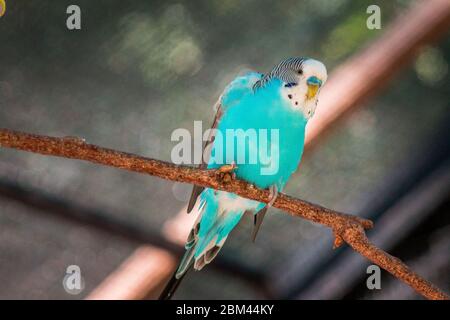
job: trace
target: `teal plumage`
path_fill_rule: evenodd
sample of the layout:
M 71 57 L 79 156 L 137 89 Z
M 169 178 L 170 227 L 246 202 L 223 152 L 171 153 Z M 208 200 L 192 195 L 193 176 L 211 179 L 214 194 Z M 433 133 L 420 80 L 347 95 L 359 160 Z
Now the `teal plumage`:
M 239 165 L 235 172 L 237 177 L 248 181 L 260 188 L 267 188 L 275 183 L 280 191 L 283 188 L 290 176 L 297 168 L 302 154 L 307 120 L 303 114 L 291 108 L 290 104 L 281 97 L 282 80 L 274 79 L 264 87 L 253 93 L 254 77 L 252 73 L 241 78 L 236 79 L 222 97 L 222 105 L 224 109 L 224 114 L 217 129 L 221 132 L 225 140 L 222 152 L 228 163 L 227 155 L 231 150 L 227 149 L 226 129 L 242 130 L 255 129 L 257 133 L 262 129 L 267 129 L 267 133 L 274 129 L 279 131 L 279 160 L 277 173 L 270 175 L 261 175 L 262 165 L 259 156 L 256 164 L 245 163 Z M 247 80 L 247 91 L 244 93 L 241 87 L 244 79 Z M 237 164 L 237 143 L 234 143 L 234 160 Z M 271 135 L 267 134 L 268 144 L 277 142 L 271 140 Z M 221 166 L 209 163 L 208 168 L 216 168 Z M 246 153 L 250 153 L 252 150 L 245 149 Z M 215 148 L 211 151 L 214 155 Z M 234 82 L 239 83 L 237 87 Z M 238 90 L 238 94 L 233 91 Z
M 215 163 L 215 156 L 222 155 L 226 164 L 237 163 L 235 173 L 237 178 L 245 180 L 260 188 L 269 188 L 275 186 L 278 191 L 282 190 L 299 165 L 303 151 L 306 125 L 316 106 L 318 90 L 326 80 L 326 69 L 319 61 L 306 58 L 292 58 L 281 62 L 267 75 L 252 72 L 237 78 L 228 85 L 219 101 L 222 115 L 216 129 L 222 135 L 224 144 L 214 143 L 207 167 L 211 169 L 220 167 L 225 163 Z M 191 264 L 198 270 L 214 259 L 230 233 L 240 220 L 245 212 L 258 213 L 267 204 L 243 198 L 231 193 L 209 189 L 205 189 L 200 195 L 198 205 L 199 215 L 186 244 L 187 251 L 176 273 L 176 278 L 181 278 Z M 272 153 L 272 161 L 276 159 L 275 170 L 269 174 L 262 174 L 262 170 L 273 164 L 262 161 L 261 150 L 258 143 L 265 133 L 269 150 L 277 150 L 276 158 Z M 230 129 L 246 131 L 250 129 L 256 131 L 256 140 L 249 139 L 244 145 L 244 150 L 239 150 L 234 136 L 229 136 L 225 133 Z M 237 157 L 239 151 L 244 152 L 246 162 L 240 163 Z M 275 129 L 278 134 L 277 140 L 269 134 Z M 255 162 L 248 161 L 254 154 L 258 154 Z M 235 145 L 230 149 L 231 139 Z

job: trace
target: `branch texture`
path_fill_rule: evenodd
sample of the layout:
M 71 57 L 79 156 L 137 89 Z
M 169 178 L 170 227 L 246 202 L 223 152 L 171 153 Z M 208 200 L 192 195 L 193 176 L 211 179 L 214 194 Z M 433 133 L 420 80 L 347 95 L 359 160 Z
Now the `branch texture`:
M 56 138 L 13 131 L 5 129 L 0 129 L 0 147 L 11 148 L 47 155 L 88 161 L 94 163 L 118 168 L 159 177 L 163 179 L 193 184 L 201 186 L 235 193 L 243 197 L 266 203 L 270 201 L 270 191 L 262 190 L 244 181 L 235 179 L 223 179 L 221 173 L 215 170 L 203 170 L 187 166 L 181 166 L 162 161 L 100 147 L 86 143 L 83 139 L 72 137 Z M 280 193 L 272 206 L 295 215 L 331 228 L 335 237 L 334 247 L 339 247 L 345 242 L 362 255 L 410 286 L 420 294 L 429 299 L 450 299 L 447 294 L 411 270 L 401 261 L 372 244 L 366 236 L 365 231 L 374 225 L 371 221 L 358 217 L 333 211 L 317 205 Z

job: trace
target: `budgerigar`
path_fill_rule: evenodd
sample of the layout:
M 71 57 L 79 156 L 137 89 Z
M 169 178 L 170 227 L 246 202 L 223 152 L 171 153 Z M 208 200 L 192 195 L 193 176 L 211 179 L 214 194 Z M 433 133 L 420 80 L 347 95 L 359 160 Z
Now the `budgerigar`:
M 327 78 L 327 72 L 324 64 L 311 58 L 297 57 L 284 60 L 278 64 L 267 74 L 252 72 L 236 78 L 227 86 L 216 105 L 217 112 L 213 126 L 221 135 L 224 143 L 212 142 L 212 157 L 204 160 L 203 168 L 218 168 L 222 166 L 213 155 L 221 154 L 226 164 L 237 164 L 234 172 L 235 176 L 263 189 L 268 188 L 272 191 L 274 201 L 277 192 L 282 190 L 290 177 L 297 169 L 303 153 L 306 123 L 314 114 L 318 100 L 318 95 Z M 189 235 L 186 245 L 186 252 L 174 276 L 174 281 L 181 278 L 191 265 L 198 271 L 215 258 L 230 233 L 247 211 L 255 214 L 255 236 L 267 209 L 267 204 L 243 198 L 231 193 L 195 186 L 188 207 L 189 213 L 196 204 L 199 211 L 199 215 Z M 262 152 L 258 148 L 259 144 L 251 142 L 239 145 L 235 144 L 231 149 L 228 140 L 237 138 L 226 134 L 230 129 L 245 131 L 254 129 L 259 140 L 261 132 L 277 131 L 276 139 L 267 133 L 267 145 L 273 148 L 276 143 L 277 157 L 271 157 L 277 161 L 274 172 L 263 172 L 269 164 L 258 156 L 256 163 L 248 161 L 250 155 Z M 238 161 L 239 151 L 244 151 L 246 162 Z M 235 150 L 239 146 L 246 150 Z M 169 298 L 173 291 L 169 289 Z M 174 290 L 174 283 L 170 284 Z

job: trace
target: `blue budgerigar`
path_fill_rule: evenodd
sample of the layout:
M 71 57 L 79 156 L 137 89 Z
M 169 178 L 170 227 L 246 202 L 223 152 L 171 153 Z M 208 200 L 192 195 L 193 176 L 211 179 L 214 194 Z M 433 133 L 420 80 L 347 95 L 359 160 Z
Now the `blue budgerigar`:
M 284 60 L 278 64 L 268 74 L 263 74 L 252 72 L 236 78 L 227 86 L 216 105 L 217 111 L 213 126 L 221 136 L 220 144 L 217 135 L 208 141 L 206 147 L 211 148 L 211 158 L 204 159 L 203 168 L 218 168 L 224 165 L 237 164 L 234 173 L 237 178 L 245 180 L 260 188 L 270 188 L 274 201 L 278 191 L 282 190 L 290 177 L 296 170 L 300 162 L 303 151 L 306 125 L 308 121 L 314 114 L 320 90 L 327 79 L 327 72 L 324 64 L 311 58 L 297 57 Z M 214 259 L 222 247 L 229 234 L 238 223 L 246 211 L 255 214 L 255 227 L 253 236 L 255 237 L 267 209 L 270 205 L 243 198 L 231 193 L 195 186 L 188 207 L 188 213 L 197 205 L 199 215 L 189 235 L 186 245 L 186 252 L 174 276 L 173 281 L 179 280 L 192 265 L 198 271 Z M 227 132 L 248 132 L 253 129 L 257 139 L 250 139 L 244 145 L 235 142 L 236 135 L 227 135 Z M 261 145 L 257 143 L 262 137 L 266 132 L 266 149 L 275 150 L 277 154 L 264 157 L 266 150 L 260 150 Z M 169 297 L 173 293 L 174 283 L 169 284 Z M 240 150 L 244 154 L 244 158 L 238 158 Z M 218 155 L 222 155 L 223 163 L 218 160 Z M 255 154 L 256 161 L 248 161 Z M 275 130 L 277 135 L 269 134 Z

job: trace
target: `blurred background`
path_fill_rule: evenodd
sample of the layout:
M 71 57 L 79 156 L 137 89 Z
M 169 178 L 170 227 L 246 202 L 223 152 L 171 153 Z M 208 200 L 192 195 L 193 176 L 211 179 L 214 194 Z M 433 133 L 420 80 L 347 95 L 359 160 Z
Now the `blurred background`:
M 392 32 L 387 26 L 415 5 L 415 1 L 352 1 L 348 0 L 272 1 L 117 1 L 37 1 L 8 1 L 5 15 L 0 18 L 0 127 L 53 136 L 77 136 L 97 145 L 168 161 L 174 143 L 170 138 L 174 128 L 192 128 L 194 120 L 203 120 L 205 130 L 214 116 L 213 105 L 227 83 L 238 74 L 250 69 L 266 72 L 279 61 L 289 56 L 311 56 L 325 62 L 330 74 L 370 44 Z M 190 194 L 190 186 L 79 161 L 43 156 L 0 148 L 0 299 L 155 298 L 182 252 L 183 230 L 190 227 L 192 217 L 184 218 L 183 211 Z M 371 218 L 376 228 L 368 233 L 370 240 L 404 261 L 414 270 L 446 291 L 450 292 L 450 105 L 449 74 L 450 40 L 445 29 L 440 38 L 419 48 L 415 57 L 374 95 L 345 113 L 312 148 L 306 150 L 299 170 L 287 186 L 286 193 L 336 210 Z M 200 272 L 189 272 L 174 298 L 180 299 L 247 299 L 262 298 L 305 299 L 421 299 L 408 287 L 382 270 L 381 290 L 367 290 L 366 269 L 370 263 L 347 247 L 333 250 L 331 230 L 271 209 L 254 244 L 251 240 L 252 218 L 245 217 L 228 240 L 217 260 Z M 83 290 L 74 296 L 62 287 L 68 265 L 79 265 L 83 279 Z M 81 9 L 81 30 L 69 31 L 66 26 L 66 7 L 76 3 Z M 377 4 L 381 9 L 382 29 L 370 31 L 366 26 L 367 6 Z M 133 296 L 133 280 L 120 282 L 128 277 L 139 279 L 140 293 Z M 128 286 L 127 296 L 114 294 Z M 133 266 L 137 259 L 143 268 Z

